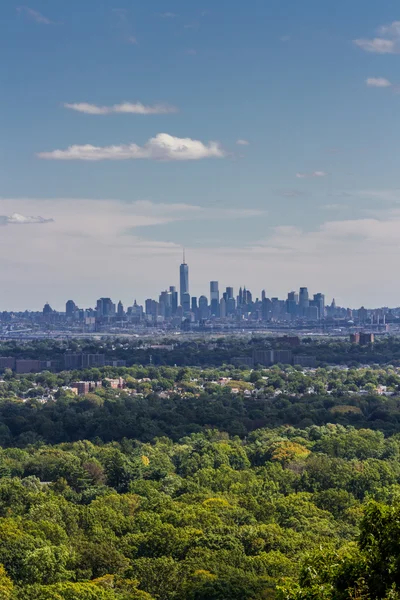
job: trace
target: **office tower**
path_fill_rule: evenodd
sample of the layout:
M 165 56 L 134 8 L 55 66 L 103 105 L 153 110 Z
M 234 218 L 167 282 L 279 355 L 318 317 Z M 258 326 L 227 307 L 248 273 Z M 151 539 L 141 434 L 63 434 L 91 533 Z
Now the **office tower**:
M 172 297 L 171 302 L 172 304 L 171 309 L 172 311 L 172 315 L 176 315 L 177 310 L 178 306 L 178 293 L 175 286 L 170 286 L 169 290 L 171 293 Z
M 361 323 L 365 323 L 367 319 L 368 315 L 368 313 L 366 309 L 362 306 L 357 312 L 358 321 Z
M 124 318 L 125 314 L 124 308 L 121 299 L 118 303 L 117 311 L 117 315 L 119 319 L 120 319 Z
M 301 287 L 303 288 L 300 288 L 299 300 L 299 304 L 300 314 L 305 317 L 308 307 L 309 309 L 309 298 L 308 289 L 305 287 Z
M 318 293 L 313 295 L 313 303 L 318 309 L 318 313 L 319 313 L 318 317 L 320 320 L 324 319 L 325 315 L 325 298 L 324 294 L 320 293 Z
M 206 296 L 202 295 L 203 296 L 200 296 L 198 304 L 199 308 L 199 317 L 201 320 L 206 319 L 208 318 L 209 314 L 208 301 Z
M 43 311 L 43 315 L 44 317 L 48 317 L 53 314 L 54 311 L 48 303 L 47 302 L 44 306 Z
M 196 313 L 198 308 L 197 299 L 197 297 L 192 297 L 191 300 L 191 311 L 194 313 Z
M 298 301 L 299 295 L 295 292 L 293 291 L 288 293 L 288 297 L 286 303 L 287 307 L 287 311 L 292 317 L 292 318 L 296 316 L 298 312 Z
M 153 313 L 153 303 L 155 301 L 150 298 L 145 300 L 145 314 L 148 315 L 152 315 Z
M 110 298 L 100 298 L 97 302 L 96 308 L 97 314 L 97 318 L 109 318 L 115 316 L 115 305 Z
M 243 301 L 243 294 L 242 287 L 240 287 L 239 292 L 237 299 L 237 303 L 238 307 L 242 305 Z
M 262 290 L 261 295 L 261 301 L 264 301 L 266 298 L 266 291 L 264 290 Z
M 183 299 L 184 295 L 189 293 L 189 269 L 186 263 L 185 258 L 185 250 L 183 253 L 183 262 L 180 266 L 180 303 L 183 308 Z M 190 305 L 190 299 L 189 302 Z
M 75 317 L 74 316 L 77 310 L 77 307 L 74 301 L 72 300 L 68 300 L 66 303 L 66 317 L 69 318 Z
M 191 305 L 190 307 L 191 302 L 191 298 L 189 293 L 187 292 L 183 294 L 182 299 L 182 305 L 183 313 L 187 313 L 190 312 Z
M 219 315 L 221 319 L 222 319 L 226 318 L 227 314 L 227 303 L 225 299 L 223 298 L 221 298 L 219 305 Z
M 219 289 L 218 282 L 216 281 L 211 281 L 210 284 L 210 299 L 211 315 L 214 316 L 219 316 Z
M 227 316 L 230 316 L 235 314 L 236 308 L 236 302 L 234 298 L 235 297 L 231 297 L 226 300 L 226 312 Z
M 159 297 L 160 315 L 166 318 L 170 318 L 172 314 L 172 293 L 167 291 L 162 291 Z
M 227 300 L 235 298 L 234 297 L 234 292 L 233 287 L 226 287 L 226 298 Z

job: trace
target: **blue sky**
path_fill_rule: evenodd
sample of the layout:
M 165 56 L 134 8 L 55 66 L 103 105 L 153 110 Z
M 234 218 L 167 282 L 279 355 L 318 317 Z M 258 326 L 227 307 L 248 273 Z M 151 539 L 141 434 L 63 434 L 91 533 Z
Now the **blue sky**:
M 187 248 L 192 294 L 206 293 L 210 279 L 219 279 L 220 287 L 246 285 L 258 296 L 264 287 L 269 295 L 285 296 L 288 290 L 307 284 L 312 292 L 322 291 L 345 306 L 399 305 L 400 285 L 392 273 L 400 254 L 400 191 L 398 162 L 400 93 L 400 9 L 395 1 L 342 0 L 332 3 L 310 0 L 249 1 L 117 0 L 28 0 L 28 4 L 2 0 L 0 7 L 1 88 L 0 189 L 0 252 L 3 284 L 0 299 L 1 308 L 40 308 L 46 300 L 59 309 L 70 296 L 83 306 L 93 305 L 97 296 L 106 295 L 129 304 L 177 284 L 182 245 Z

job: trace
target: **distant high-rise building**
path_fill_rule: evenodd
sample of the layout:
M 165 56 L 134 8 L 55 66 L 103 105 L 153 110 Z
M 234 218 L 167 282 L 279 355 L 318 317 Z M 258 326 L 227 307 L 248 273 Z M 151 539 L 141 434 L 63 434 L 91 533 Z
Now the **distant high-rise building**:
M 178 306 L 178 293 L 175 286 L 170 286 L 169 290 L 171 293 L 171 305 L 172 315 L 176 315 L 177 310 Z
M 66 303 L 66 317 L 69 318 L 73 318 L 77 310 L 77 307 L 74 301 L 72 300 L 68 300 Z
M 300 311 L 302 315 L 306 315 L 307 310 L 309 307 L 309 295 L 308 290 L 305 286 L 300 288 L 299 299 L 299 305 Z
M 314 294 L 313 301 L 314 305 L 318 308 L 318 317 L 320 320 L 324 319 L 325 315 L 325 298 L 324 294 L 320 293 Z
M 203 295 L 199 297 L 198 307 L 199 305 L 199 316 L 201 320 L 208 318 L 209 314 L 208 301 L 206 296 Z
M 180 266 L 180 303 L 183 308 L 183 299 L 184 295 L 189 293 L 189 269 L 186 263 L 185 258 L 185 252 L 183 252 L 183 262 Z M 189 303 L 190 305 L 190 300 Z
M 227 316 L 229 316 L 234 315 L 236 308 L 236 302 L 234 298 L 235 297 L 231 297 L 226 300 L 226 312 Z
M 292 318 L 296 316 L 298 313 L 298 305 L 299 295 L 295 292 L 293 291 L 288 293 L 288 297 L 286 302 L 287 306 L 287 310 L 288 314 L 290 314 Z
M 197 297 L 192 297 L 191 300 L 191 310 L 195 315 L 197 314 L 198 306 L 197 301 Z
M 117 315 L 119 319 L 122 319 L 125 315 L 124 307 L 122 302 L 121 299 L 118 303 L 117 310 Z
M 264 288 L 261 293 L 261 301 L 264 301 L 266 298 L 266 292 Z
M 115 305 L 110 298 L 100 298 L 97 302 L 96 309 L 98 319 L 99 318 L 109 318 L 115 316 L 116 309 Z
M 211 281 L 210 284 L 210 299 L 211 315 L 214 316 L 219 316 L 219 286 L 217 281 Z
M 368 313 L 366 309 L 362 306 L 357 312 L 358 320 L 360 323 L 365 323 L 367 319 L 368 315 Z
M 182 308 L 184 313 L 190 312 L 191 304 L 191 298 L 189 293 L 187 292 L 183 294 L 182 299 Z
M 44 306 L 43 311 L 43 315 L 44 317 L 48 317 L 53 314 L 54 311 L 53 310 L 49 304 L 50 303 L 46 303 Z
M 219 315 L 221 319 L 222 319 L 226 318 L 227 314 L 227 303 L 225 299 L 223 298 L 222 297 L 219 303 Z
M 234 292 L 233 287 L 227 287 L 226 290 L 226 294 L 227 300 L 235 298 L 234 297 Z
M 172 293 L 167 291 L 162 291 L 159 298 L 160 313 L 163 317 L 167 318 L 171 317 L 172 313 Z

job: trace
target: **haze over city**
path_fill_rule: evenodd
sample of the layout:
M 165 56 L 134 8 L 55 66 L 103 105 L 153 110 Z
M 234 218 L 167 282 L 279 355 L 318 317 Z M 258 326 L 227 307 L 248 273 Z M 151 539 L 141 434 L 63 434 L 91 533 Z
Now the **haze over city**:
M 44 302 L 63 310 L 66 298 L 74 298 L 80 306 L 92 306 L 95 298 L 108 296 L 132 303 L 134 298 L 158 297 L 160 290 L 179 283 L 177 275 L 184 245 L 191 270 L 191 294 L 200 297 L 214 280 L 238 290 L 240 286 L 284 298 L 289 290 L 307 286 L 346 307 L 399 306 L 400 284 L 393 269 L 399 257 L 400 195 L 397 152 L 398 140 L 400 26 L 398 3 L 354 0 L 351 11 L 344 0 L 333 3 L 253 0 L 249 3 L 161 1 L 111 3 L 107 1 L 58 3 L 36 0 L 22 6 L 13 0 L 2 0 L 0 11 L 2 65 L 0 195 L 1 310 L 42 309 Z

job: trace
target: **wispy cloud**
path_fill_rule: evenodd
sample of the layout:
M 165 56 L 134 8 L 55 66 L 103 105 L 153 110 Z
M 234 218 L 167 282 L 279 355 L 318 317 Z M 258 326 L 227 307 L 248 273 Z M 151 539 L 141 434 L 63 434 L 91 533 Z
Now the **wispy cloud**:
M 319 210 L 325 210 L 329 211 L 342 210 L 348 209 L 348 206 L 346 205 L 335 203 L 330 204 L 321 205 Z
M 168 19 L 170 19 L 178 17 L 179 16 L 175 13 L 171 12 L 166 12 L 162 13 L 157 13 L 157 16 L 161 18 Z
M 238 139 L 236 142 L 237 145 L 245 146 L 249 146 L 250 144 L 250 142 L 244 139 Z
M 80 160 L 89 161 L 143 159 L 162 161 L 174 161 L 197 160 L 208 158 L 222 158 L 227 155 L 219 143 L 213 141 L 206 144 L 200 141 L 189 138 L 178 138 L 165 133 L 160 133 L 156 137 L 149 139 L 142 147 L 134 143 L 126 145 L 117 145 L 102 147 L 88 145 L 73 145 L 64 150 L 56 150 L 48 152 L 40 152 L 37 156 L 42 159 L 59 160 Z
M 145 105 L 139 102 L 134 103 L 124 102 L 119 104 L 115 104 L 111 106 L 101 106 L 84 102 L 82 103 L 65 103 L 64 107 L 71 110 L 82 113 L 94 115 L 123 114 L 156 115 L 154 114 L 169 114 L 178 112 L 177 107 L 165 104 Z
M 42 24 L 48 25 L 53 24 L 53 21 L 46 17 L 38 11 L 35 10 L 26 6 L 21 6 L 16 9 L 18 14 L 23 15 L 29 18 L 37 23 Z
M 119 25 L 121 32 L 121 36 L 125 43 L 132 45 L 138 45 L 139 43 L 137 38 L 132 32 L 132 28 L 129 16 L 129 10 L 122 8 L 113 8 L 112 13 L 117 17 Z
M 384 88 L 392 86 L 392 83 L 387 79 L 382 77 L 379 77 L 375 78 L 367 78 L 366 81 L 367 86 L 372 87 Z
M 289 35 L 285 35 L 280 38 L 280 41 L 285 42 L 287 42 L 291 40 L 291 36 Z
M 353 43 L 365 51 L 380 54 L 395 54 L 400 53 L 400 21 L 395 21 L 392 23 L 378 28 L 378 34 L 386 37 L 362 38 L 353 40 Z
M 315 171 L 310 173 L 298 172 L 296 175 L 296 177 L 301 179 L 308 178 L 319 178 L 327 176 L 327 173 L 323 171 Z
M 17 225 L 38 224 L 42 224 L 54 222 L 54 219 L 50 218 L 45 218 L 41 216 L 25 216 L 18 213 L 13 213 L 11 216 L 0 215 L 0 226 L 11 225 Z
M 284 190 L 280 192 L 278 192 L 278 195 L 285 197 L 292 198 L 298 197 L 304 195 L 304 192 L 297 190 Z

